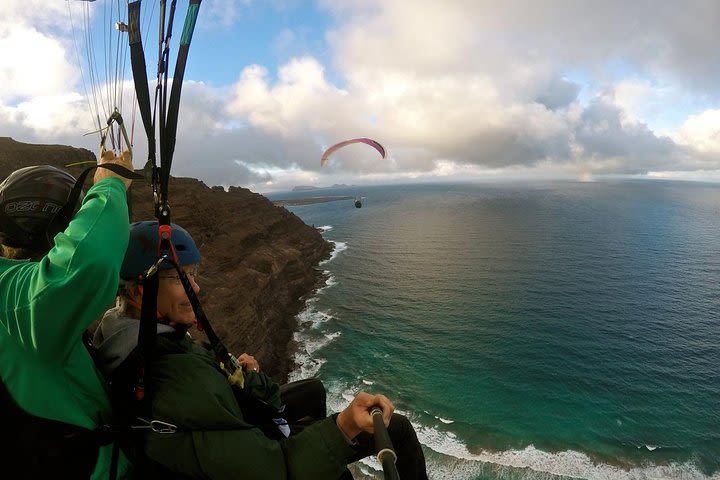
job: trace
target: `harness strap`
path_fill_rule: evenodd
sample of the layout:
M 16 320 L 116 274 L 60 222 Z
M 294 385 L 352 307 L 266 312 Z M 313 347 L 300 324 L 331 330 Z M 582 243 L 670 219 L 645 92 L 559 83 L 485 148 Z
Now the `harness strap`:
M 169 250 L 172 262 L 183 279 L 185 273 L 179 270 L 177 253 L 171 241 L 170 210 L 168 202 L 168 186 L 177 129 L 180 96 L 189 47 L 201 0 L 190 0 L 184 26 L 168 105 L 167 90 L 169 54 L 176 4 L 176 0 L 171 0 L 166 28 L 166 0 L 160 0 L 160 18 L 158 34 L 158 58 L 154 108 L 151 109 L 146 63 L 142 44 L 140 16 L 141 0 L 136 0 L 128 3 L 129 41 L 133 74 L 138 103 L 148 141 L 148 160 L 143 170 L 146 179 L 152 186 L 155 209 L 159 229 L 158 258 L 162 251 Z M 152 385 L 148 385 L 149 371 L 155 351 L 155 338 L 157 334 L 157 299 L 159 284 L 157 269 L 164 258 L 159 258 L 156 264 L 145 273 L 141 280 L 144 289 L 138 338 L 139 367 L 135 398 L 139 402 L 137 412 L 151 414 Z M 158 113 L 160 150 L 160 167 L 157 166 L 155 126 Z M 192 288 L 186 287 L 186 291 L 192 292 Z
M 128 34 L 131 59 L 131 63 L 136 94 L 138 104 L 143 124 L 148 140 L 148 161 L 151 165 L 155 165 L 156 148 L 154 122 L 151 111 L 151 107 L 149 93 L 147 70 L 142 42 L 140 24 L 140 13 L 141 1 L 139 0 L 128 3 Z
M 157 322 L 156 318 L 157 310 L 157 297 L 159 286 L 159 278 L 155 271 L 146 273 L 143 279 L 143 299 L 141 307 L 141 312 L 140 325 L 138 337 L 138 342 L 140 358 L 140 363 L 138 375 L 138 382 L 136 386 L 136 399 L 140 402 L 141 406 L 140 411 L 146 413 L 152 409 L 149 401 L 152 388 L 146 380 L 149 376 L 147 370 L 150 366 L 149 358 L 151 359 L 155 349 L 155 338 L 157 334 Z
M 13 398 L 4 382 L 0 380 L 0 424 L 7 439 L 0 450 L 0 461 L 8 466 L 12 463 L 21 465 L 20 478 L 55 478 L 89 478 L 96 464 L 100 446 L 109 444 L 108 438 L 100 432 L 59 421 L 33 415 L 24 410 Z
M 201 0 L 190 0 L 184 24 L 179 46 L 178 53 L 168 106 L 166 121 L 166 133 L 164 151 L 162 155 L 163 162 L 161 176 L 161 182 L 167 185 L 175 147 L 178 117 L 180 97 L 190 44 L 194 30 L 200 6 Z
M 232 356 L 214 331 L 205 313 L 185 271 L 179 267 L 176 262 L 175 266 L 178 275 L 193 309 L 198 325 L 198 329 L 203 330 L 205 333 L 218 361 L 223 363 L 223 367 L 230 377 L 239 367 L 237 360 Z

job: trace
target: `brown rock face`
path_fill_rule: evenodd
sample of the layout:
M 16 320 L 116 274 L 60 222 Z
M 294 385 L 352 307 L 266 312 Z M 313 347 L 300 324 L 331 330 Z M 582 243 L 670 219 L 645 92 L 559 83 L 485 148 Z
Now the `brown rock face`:
M 245 352 L 255 355 L 264 371 L 283 382 L 291 369 L 292 335 L 297 326 L 295 316 L 303 306 L 303 298 L 315 288 L 323 275 L 314 267 L 331 252 L 332 246 L 322 238 L 319 232 L 282 207 L 277 207 L 264 197 L 243 188 L 232 188 L 227 192 L 218 187 L 210 188 L 198 180 L 189 178 L 171 178 L 169 192 L 172 221 L 186 228 L 193 236 L 203 256 L 199 279 L 201 303 L 214 329 L 230 351 L 238 355 Z M 19 143 L 7 138 L 0 138 L 0 176 L 4 178 L 15 169 L 28 165 L 49 164 L 59 166 L 83 160 L 95 160 L 94 154 L 88 150 L 56 145 L 32 145 Z M 140 181 L 135 181 L 130 191 L 133 221 L 155 219 L 151 187 Z M 81 171 L 81 166 L 66 169 L 76 175 Z

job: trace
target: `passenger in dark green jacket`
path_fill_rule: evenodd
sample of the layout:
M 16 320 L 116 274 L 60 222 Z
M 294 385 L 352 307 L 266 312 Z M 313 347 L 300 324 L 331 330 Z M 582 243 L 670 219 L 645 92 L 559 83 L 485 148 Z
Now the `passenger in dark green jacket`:
M 394 405 L 384 396 L 360 392 L 348 407 L 337 415 L 325 417 L 323 400 L 321 418 L 288 438 L 272 439 L 251 424 L 226 375 L 219 367 L 212 352 L 194 342 L 186 331 L 197 321 L 174 267 L 164 263 L 159 268 L 158 314 L 159 320 L 154 359 L 151 367 L 152 403 L 152 418 L 175 425 L 179 431 L 171 434 L 148 432 L 144 439 L 144 453 L 152 460 L 185 477 L 209 479 L 305 479 L 310 480 L 347 478 L 346 465 L 372 453 L 372 445 L 362 432 L 372 432 L 371 406 L 380 406 L 386 425 L 393 419 L 389 430 L 402 433 L 393 439 L 398 456 L 398 464 L 403 480 L 427 479 L 423 454 L 415 433 L 407 419 L 393 413 Z M 94 340 L 104 372 L 112 378 L 114 372 L 120 372 L 132 356 L 137 342 L 143 288 L 136 279 L 155 262 L 158 242 L 157 222 L 141 222 L 132 226 L 129 246 L 121 273 L 122 278 L 117 306 L 107 312 L 95 334 Z M 276 407 L 280 405 L 279 386 L 262 372 L 256 360 L 247 353 L 239 357 L 244 373 L 244 391 Z M 194 290 L 199 291 L 196 274 L 200 255 L 194 242 L 186 230 L 172 224 L 172 241 L 177 251 L 178 261 L 186 273 Z
M 3 410 L 0 415 L 5 440 L 0 451 L 0 464 L 22 473 L 16 478 L 108 478 L 112 447 L 108 445 L 97 450 L 97 443 L 81 444 L 86 433 L 111 420 L 111 408 L 104 381 L 82 341 L 83 332 L 112 302 L 117 291 L 118 275 L 128 240 L 128 217 L 126 189 L 131 182 L 104 168 L 96 169 L 94 181 L 68 225 L 51 224 L 52 218 L 67 200 L 75 181 L 72 176 L 50 165 L 20 169 L 9 176 L 0 186 L 0 358 Z M 101 163 L 116 163 L 132 170 L 130 155 L 117 158 L 110 152 L 101 159 Z M 55 444 L 48 438 L 56 433 L 68 441 Z M 7 404 L 24 412 L 9 415 Z M 121 479 L 127 466 L 121 458 L 119 473 Z M 73 430 L 73 435 L 66 435 L 66 429 Z

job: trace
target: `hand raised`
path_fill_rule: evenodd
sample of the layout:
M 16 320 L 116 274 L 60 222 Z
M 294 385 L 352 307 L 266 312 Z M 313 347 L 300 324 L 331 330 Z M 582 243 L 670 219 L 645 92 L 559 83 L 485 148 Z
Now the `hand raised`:
M 113 151 L 107 150 L 102 153 L 99 164 L 104 164 L 111 163 L 119 165 L 127 169 L 132 172 L 133 171 L 132 156 L 128 150 L 124 151 L 120 156 L 116 156 Z M 94 175 L 94 183 L 97 183 L 105 178 L 112 177 L 120 178 L 125 185 L 126 189 L 130 186 L 132 181 L 117 174 L 106 168 L 97 168 Z

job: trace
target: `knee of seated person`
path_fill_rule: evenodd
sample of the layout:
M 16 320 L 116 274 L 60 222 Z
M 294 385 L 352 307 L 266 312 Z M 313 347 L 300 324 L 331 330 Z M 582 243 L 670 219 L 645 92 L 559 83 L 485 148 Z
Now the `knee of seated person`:
M 422 448 L 414 428 L 408 418 L 400 414 L 393 413 L 387 430 L 395 451 L 398 456 L 398 461 L 405 466 L 409 462 L 412 464 L 416 463 L 414 459 L 423 457 Z
M 393 413 L 391 417 L 390 423 L 388 429 L 396 431 L 399 434 L 406 436 L 410 435 L 414 438 L 416 436 L 414 428 L 408 418 L 401 414 Z

